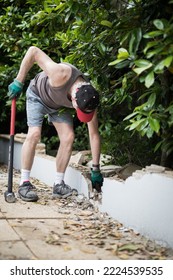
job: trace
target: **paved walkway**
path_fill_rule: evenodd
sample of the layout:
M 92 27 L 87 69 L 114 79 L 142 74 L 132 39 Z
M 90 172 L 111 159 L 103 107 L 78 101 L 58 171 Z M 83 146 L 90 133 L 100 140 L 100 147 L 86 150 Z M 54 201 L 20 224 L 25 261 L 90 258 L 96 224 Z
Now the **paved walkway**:
M 163 247 L 131 230 L 126 228 L 119 222 L 114 220 L 105 213 L 100 213 L 95 204 L 87 199 L 82 195 L 77 196 L 66 199 L 60 199 L 52 200 L 51 193 L 51 188 L 42 183 L 37 180 L 32 181 L 37 186 L 40 199 L 34 203 L 24 202 L 17 198 L 16 203 L 7 203 L 4 199 L 4 193 L 7 189 L 7 170 L 6 166 L 0 165 L 0 257 L 1 260 L 24 259 L 33 260 L 31 259 L 47 260 L 52 259 L 71 260 L 112 259 L 173 259 L 173 250 Z M 20 175 L 18 171 L 14 171 L 13 189 L 16 193 Z

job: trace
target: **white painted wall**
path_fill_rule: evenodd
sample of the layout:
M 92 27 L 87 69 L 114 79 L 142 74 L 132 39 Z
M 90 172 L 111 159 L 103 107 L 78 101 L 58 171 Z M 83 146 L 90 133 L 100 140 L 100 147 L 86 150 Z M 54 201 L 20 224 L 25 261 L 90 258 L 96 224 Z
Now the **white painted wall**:
M 106 212 L 116 219 L 122 222 L 126 226 L 134 229 L 141 233 L 157 240 L 166 242 L 169 246 L 173 247 L 173 179 L 160 174 L 146 174 L 139 179 L 130 176 L 124 183 L 109 179 L 105 179 L 103 189 L 101 211 Z
M 55 168 L 55 158 L 49 156 L 37 154 L 36 153 L 31 173 L 31 177 L 32 177 L 36 178 L 50 186 L 53 186 L 54 182 L 56 169 Z M 66 173 L 64 178 L 66 183 L 70 185 L 72 188 L 76 188 L 80 194 L 84 194 L 88 199 L 89 195 L 88 190 L 88 185 L 86 180 L 84 176 L 77 170 L 71 167 L 67 167 Z M 9 141 L 8 139 L 0 138 L 0 163 L 3 163 L 8 164 L 9 145 Z M 18 142 L 15 142 L 14 147 L 14 156 L 13 165 L 15 169 L 20 170 L 21 166 L 21 153 L 22 143 Z
M 42 156 L 38 154 L 35 157 L 31 174 L 31 176 L 36 178 L 50 186 L 53 186 L 55 177 L 56 167 L 55 162 L 55 158 Z M 76 188 L 80 194 L 84 194 L 87 198 L 88 196 L 88 187 L 87 182 L 83 175 L 77 170 L 71 167 L 67 167 L 64 180 L 65 180 L 66 184 L 67 184 L 71 186 L 69 187 Z

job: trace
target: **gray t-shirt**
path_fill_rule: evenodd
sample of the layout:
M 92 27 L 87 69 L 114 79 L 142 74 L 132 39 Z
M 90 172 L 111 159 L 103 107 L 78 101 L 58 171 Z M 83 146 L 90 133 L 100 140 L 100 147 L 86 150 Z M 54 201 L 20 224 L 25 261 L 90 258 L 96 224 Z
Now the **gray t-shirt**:
M 68 63 L 62 63 L 69 65 L 72 69 L 71 77 L 69 79 L 65 84 L 59 87 L 52 87 L 49 83 L 49 79 L 47 75 L 43 71 L 36 75 L 34 79 L 32 79 L 29 86 L 33 92 L 39 96 L 45 105 L 51 108 L 56 109 L 60 108 L 61 107 L 73 108 L 71 100 L 69 100 L 68 95 L 70 89 L 73 84 L 80 75 L 83 79 L 88 82 L 88 80 L 83 73 L 74 66 Z

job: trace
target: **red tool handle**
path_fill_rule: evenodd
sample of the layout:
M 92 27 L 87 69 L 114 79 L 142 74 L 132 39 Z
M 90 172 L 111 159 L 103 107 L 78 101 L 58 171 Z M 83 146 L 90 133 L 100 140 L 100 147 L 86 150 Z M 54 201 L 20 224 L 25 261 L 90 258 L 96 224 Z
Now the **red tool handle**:
M 16 98 L 14 98 L 12 99 L 11 108 L 11 114 L 10 131 L 10 135 L 9 150 L 9 154 L 8 171 L 8 193 L 12 193 L 13 181 L 13 166 L 14 148 L 14 142 L 15 124 L 16 106 Z
M 10 136 L 14 135 L 15 133 L 15 123 L 16 109 L 16 98 L 14 98 L 12 99 L 11 110 L 11 115 L 10 130 Z

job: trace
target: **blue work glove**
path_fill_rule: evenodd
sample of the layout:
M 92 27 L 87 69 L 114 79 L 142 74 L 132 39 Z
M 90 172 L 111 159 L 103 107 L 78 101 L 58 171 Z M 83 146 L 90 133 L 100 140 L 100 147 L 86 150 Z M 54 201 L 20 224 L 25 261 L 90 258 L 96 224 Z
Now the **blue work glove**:
M 18 98 L 22 91 L 24 84 L 15 79 L 14 80 L 8 87 L 8 94 L 7 94 L 9 98 L 9 99 Z
M 103 184 L 103 177 L 100 171 L 101 170 L 91 170 L 91 177 L 92 187 L 98 191 L 96 192 L 101 192 L 101 188 Z

